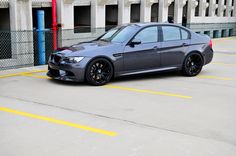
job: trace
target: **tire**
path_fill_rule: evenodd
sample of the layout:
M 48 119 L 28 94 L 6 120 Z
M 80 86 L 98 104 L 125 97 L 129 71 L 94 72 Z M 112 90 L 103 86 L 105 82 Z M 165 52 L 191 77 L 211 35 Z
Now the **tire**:
M 113 75 L 113 67 L 111 63 L 107 59 L 101 58 L 97 58 L 90 62 L 86 70 L 86 73 L 85 78 L 88 83 L 95 86 L 99 86 L 107 84 L 111 79 Z
M 182 70 L 183 75 L 188 76 L 194 76 L 198 75 L 201 71 L 204 63 L 203 57 L 201 56 L 202 55 L 196 52 L 194 52 L 187 55 L 187 56 L 184 61 L 183 65 Z

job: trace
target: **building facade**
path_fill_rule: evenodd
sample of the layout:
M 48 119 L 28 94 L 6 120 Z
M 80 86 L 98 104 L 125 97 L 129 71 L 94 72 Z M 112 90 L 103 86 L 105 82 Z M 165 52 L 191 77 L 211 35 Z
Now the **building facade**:
M 71 45 L 80 41 L 92 39 L 102 34 L 106 30 L 117 25 L 128 23 L 141 22 L 170 22 L 185 26 L 196 32 L 208 35 L 213 38 L 232 36 L 236 36 L 236 0 L 56 0 L 57 10 L 57 22 L 60 28 L 58 32 L 58 45 L 60 46 Z M 52 22 L 51 0 L 0 0 L 0 32 L 2 32 L 0 35 L 0 67 L 9 66 L 25 65 L 26 64 L 33 65 L 35 60 L 35 56 L 34 52 L 36 48 L 34 41 L 35 40 L 34 33 L 37 29 L 37 10 L 44 10 L 45 14 L 45 27 L 50 30 Z M 7 39 L 11 41 L 5 45 Z M 18 55 L 22 53 L 25 55 Z

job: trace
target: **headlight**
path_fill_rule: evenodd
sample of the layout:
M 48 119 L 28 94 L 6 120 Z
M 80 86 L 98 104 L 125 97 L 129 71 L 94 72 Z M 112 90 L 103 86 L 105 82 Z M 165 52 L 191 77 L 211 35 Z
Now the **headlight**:
M 63 60 L 66 62 L 71 63 L 78 63 L 85 57 L 69 57 Z

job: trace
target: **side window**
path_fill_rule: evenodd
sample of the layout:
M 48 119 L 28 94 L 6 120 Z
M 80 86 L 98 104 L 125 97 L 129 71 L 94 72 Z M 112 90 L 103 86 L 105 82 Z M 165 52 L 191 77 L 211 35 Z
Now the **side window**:
M 163 40 L 166 41 L 181 40 L 180 28 L 172 26 L 164 26 L 162 27 L 163 35 Z
M 189 39 L 189 34 L 186 30 L 182 29 L 181 28 L 182 38 L 184 40 Z
M 153 27 L 149 27 L 142 30 L 135 36 L 135 39 L 140 40 L 142 44 L 145 43 L 150 43 L 157 42 L 158 40 L 158 30 L 157 26 L 151 26 Z

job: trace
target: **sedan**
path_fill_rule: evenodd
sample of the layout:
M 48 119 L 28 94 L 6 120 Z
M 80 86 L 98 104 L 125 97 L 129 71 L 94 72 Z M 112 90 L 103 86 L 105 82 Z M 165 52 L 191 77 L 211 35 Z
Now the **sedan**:
M 91 41 L 78 43 L 69 47 L 58 48 L 49 58 L 47 75 L 54 79 L 69 81 L 76 81 L 80 82 L 85 81 L 92 85 L 103 85 L 109 82 L 113 78 L 121 76 L 147 73 L 154 72 L 180 70 L 184 76 L 197 76 L 201 71 L 203 66 L 211 62 L 213 57 L 212 41 L 208 36 L 199 34 L 179 25 L 163 23 L 135 23 L 115 27 L 96 39 Z

